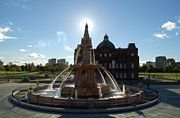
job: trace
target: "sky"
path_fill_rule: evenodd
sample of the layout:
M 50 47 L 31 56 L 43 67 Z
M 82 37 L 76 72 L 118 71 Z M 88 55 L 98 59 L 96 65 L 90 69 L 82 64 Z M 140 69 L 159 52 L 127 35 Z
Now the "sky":
M 4 0 L 0 0 L 0 60 L 6 63 L 11 62 L 21 65 L 21 64 L 34 62 L 36 64 L 46 64 L 50 58 L 65 58 L 68 62 L 73 63 L 74 50 L 80 42 L 83 35 L 83 31 L 80 25 L 83 19 L 88 19 L 92 21 L 93 27 L 89 33 L 93 43 L 93 48 L 96 48 L 98 44 L 102 41 L 105 34 L 107 33 L 111 42 L 113 42 L 116 48 L 127 48 L 129 43 L 135 43 L 139 51 L 140 64 L 147 61 L 154 61 L 155 57 L 163 55 L 169 58 L 173 58 L 177 61 L 180 61 L 180 1 L 178 0 L 75 0 Z

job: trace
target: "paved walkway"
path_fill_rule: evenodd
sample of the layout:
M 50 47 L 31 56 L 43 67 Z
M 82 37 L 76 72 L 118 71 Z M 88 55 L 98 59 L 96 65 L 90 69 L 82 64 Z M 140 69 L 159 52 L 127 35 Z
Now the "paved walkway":
M 57 114 L 53 114 L 41 112 L 39 112 L 23 109 L 8 102 L 7 97 L 8 94 L 11 93 L 11 90 L 17 87 L 25 86 L 29 86 L 28 84 L 24 85 L 25 84 L 3 84 L 5 85 L 0 84 L 0 118 L 72 118 L 101 118 L 99 117 L 106 118 L 180 118 L 180 85 L 161 85 L 151 86 L 154 88 L 158 90 L 160 95 L 161 103 L 158 104 L 152 107 L 144 109 L 131 112 L 122 113 L 102 114 L 65 114 L 61 113 Z

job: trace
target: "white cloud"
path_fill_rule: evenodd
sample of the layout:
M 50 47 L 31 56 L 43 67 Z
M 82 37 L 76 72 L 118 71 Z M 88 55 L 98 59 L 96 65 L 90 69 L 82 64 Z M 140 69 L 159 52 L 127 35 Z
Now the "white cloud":
M 67 56 L 67 58 L 73 59 L 75 57 L 73 56 Z
M 160 27 L 165 29 L 167 29 L 165 30 L 171 31 L 177 28 L 176 25 L 176 23 L 169 21 L 165 23 Z
M 11 31 L 13 30 L 9 27 L 3 27 L 5 28 L 0 27 L 0 31 L 1 33 L 5 33 Z
M 161 39 L 167 39 L 169 36 L 165 33 L 156 33 L 152 36 L 154 36 Z
M 27 6 L 27 2 L 30 0 L 5 0 L 7 1 L 6 4 L 8 6 L 12 6 L 20 8 L 26 8 Z
M 32 45 L 28 45 L 27 47 L 32 48 L 33 46 Z
M 64 49 L 68 51 L 73 51 L 73 49 L 67 45 L 66 46 L 65 44 Z
M 57 38 L 59 43 L 63 43 L 64 47 L 65 50 L 69 51 L 73 51 L 73 50 L 68 44 L 68 39 L 66 33 L 62 31 L 58 31 L 56 32 Z
M 53 40 L 39 40 L 37 45 L 34 46 L 36 47 L 40 47 L 53 46 L 57 44 L 57 42 L 53 42 Z
M 180 19 L 178 21 L 180 24 Z
M 21 52 L 26 52 L 28 50 L 24 49 L 20 49 Z
M 145 65 L 147 61 L 143 60 L 140 60 L 140 65 L 141 67 L 144 63 Z
M 0 27 L 0 42 L 2 42 L 7 39 L 16 39 L 18 38 L 6 35 L 6 33 L 11 32 L 9 31 L 14 31 L 9 27 Z
M 57 31 L 56 33 L 58 40 L 58 42 L 64 41 L 64 43 L 67 39 L 66 33 L 61 31 Z
M 25 55 L 30 58 L 45 58 L 45 55 L 41 54 L 33 53 Z

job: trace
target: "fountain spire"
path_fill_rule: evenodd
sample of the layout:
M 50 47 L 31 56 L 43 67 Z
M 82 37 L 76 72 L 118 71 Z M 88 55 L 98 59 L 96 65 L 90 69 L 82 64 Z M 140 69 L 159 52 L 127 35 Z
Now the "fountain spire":
M 84 39 L 89 39 L 89 38 L 88 25 L 86 22 L 84 34 Z

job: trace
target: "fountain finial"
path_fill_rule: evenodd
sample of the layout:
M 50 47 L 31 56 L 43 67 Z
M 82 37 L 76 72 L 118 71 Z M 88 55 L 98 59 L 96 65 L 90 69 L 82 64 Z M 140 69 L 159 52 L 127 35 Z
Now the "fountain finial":
M 86 30 L 88 30 L 88 24 L 86 22 L 85 29 Z
M 88 40 L 89 37 L 88 26 L 87 22 L 85 26 L 84 37 L 87 37 Z

